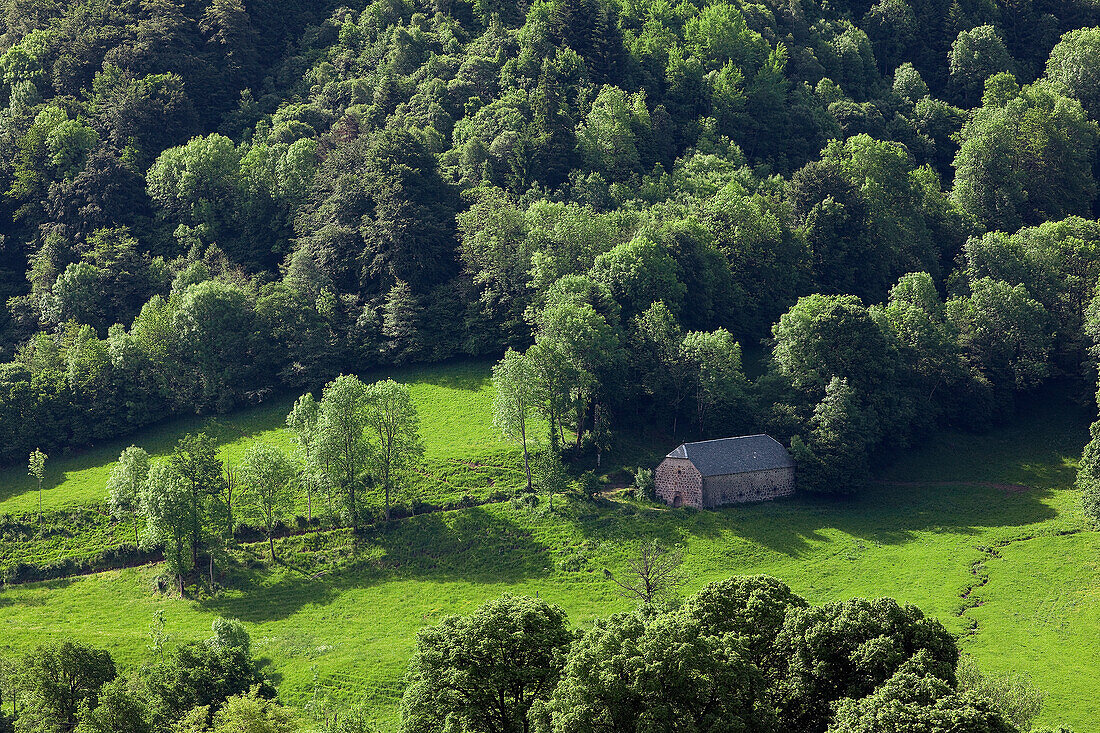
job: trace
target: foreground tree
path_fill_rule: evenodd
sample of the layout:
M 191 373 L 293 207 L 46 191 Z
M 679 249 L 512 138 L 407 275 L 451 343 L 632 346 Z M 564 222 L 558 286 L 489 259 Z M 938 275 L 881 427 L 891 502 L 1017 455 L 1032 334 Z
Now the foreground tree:
M 684 609 L 688 615 L 700 621 L 707 633 L 717 635 L 732 635 L 742 649 L 747 660 L 764 670 L 773 659 L 774 642 L 789 612 L 794 609 L 807 608 L 809 604 L 782 582 L 770 576 L 738 576 L 710 583 L 686 601 Z
M 117 463 L 112 468 L 107 481 L 108 507 L 111 513 L 116 519 L 128 515 L 134 523 L 134 531 L 135 545 L 139 543 L 138 517 L 141 501 L 149 476 L 149 455 L 144 449 L 131 445 L 121 453 Z
M 21 675 L 21 686 L 24 692 L 24 708 L 18 722 L 21 730 L 52 730 L 69 733 L 76 727 L 81 708 L 96 706 L 101 687 L 116 677 L 116 668 L 109 652 L 76 642 L 67 641 L 59 643 L 41 646 L 24 658 Z
M 272 562 L 276 559 L 273 537 L 276 523 L 282 520 L 293 507 L 293 493 L 291 485 L 294 474 L 294 469 L 290 461 L 281 450 L 267 444 L 258 444 L 251 447 L 246 453 L 240 466 L 241 479 L 253 508 L 263 520 Z
M 538 712 L 539 730 L 548 733 L 596 733 L 602 731 L 681 731 L 688 733 L 776 730 L 774 715 L 766 701 L 766 683 L 760 671 L 742 657 L 740 649 L 731 637 L 711 634 L 699 621 L 682 614 L 667 614 L 649 618 L 632 614 L 621 614 L 599 621 L 574 645 L 560 682 L 551 700 Z
M 565 613 L 561 609 L 536 599 L 505 595 L 487 603 L 469 617 L 448 616 L 439 625 L 424 628 L 418 633 L 417 650 L 410 665 L 406 690 L 402 704 L 403 730 L 407 733 L 424 733 L 445 729 L 463 730 L 472 733 L 524 733 L 529 730 L 528 712 L 536 701 L 547 699 L 557 682 L 573 637 L 567 626 Z
M 419 432 L 419 418 L 407 385 L 389 379 L 372 384 L 367 388 L 364 414 L 367 429 L 371 436 L 371 466 L 384 490 L 386 519 L 390 519 L 390 508 L 391 494 L 423 457 L 424 447 Z
M 872 600 L 856 599 L 789 611 L 776 640 L 774 652 L 777 663 L 773 672 L 778 681 L 775 692 L 781 722 L 786 730 L 825 731 L 832 716 L 832 705 L 843 698 L 860 699 L 870 694 L 910 660 L 916 660 L 914 669 L 934 676 L 953 686 L 959 653 L 953 638 L 939 622 L 926 616 L 913 605 L 902 606 L 890 598 Z
M 1019 730 L 1000 715 L 988 701 L 956 691 L 951 685 L 936 676 L 920 672 L 919 664 L 907 663 L 870 695 L 861 699 L 846 698 L 837 704 L 834 719 L 827 733 L 882 733 L 886 731 L 928 731 L 949 730 L 953 733 L 1015 733 Z

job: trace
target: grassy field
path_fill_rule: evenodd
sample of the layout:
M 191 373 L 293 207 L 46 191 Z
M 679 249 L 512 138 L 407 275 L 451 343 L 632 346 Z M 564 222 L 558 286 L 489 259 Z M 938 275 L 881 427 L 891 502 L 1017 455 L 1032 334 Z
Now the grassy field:
M 270 570 L 258 560 L 234 579 L 233 589 L 210 601 L 173 601 L 149 593 L 155 567 L 109 572 L 83 578 L 7 588 L 0 595 L 3 643 L 17 650 L 49 638 L 78 637 L 109 647 L 122 664 L 136 664 L 144 653 L 153 611 L 165 609 L 168 632 L 179 641 L 206 637 L 215 615 L 239 617 L 250 627 L 258 653 L 269 660 L 285 701 L 302 705 L 317 687 L 336 698 L 365 701 L 382 721 L 395 720 L 405 667 L 418 629 L 451 613 L 464 613 L 504 591 L 537 595 L 563 606 L 578 627 L 629 604 L 617 596 L 601 570 L 621 568 L 634 541 L 652 536 L 686 549 L 690 591 L 737 573 L 773 573 L 815 603 L 857 596 L 895 596 L 939 617 L 988 672 L 1026 671 L 1049 696 L 1042 721 L 1070 725 L 1079 733 L 1100 730 L 1100 640 L 1095 633 L 1100 619 L 1100 534 L 1085 530 L 1072 482 L 1074 464 L 1086 439 L 1090 412 L 1050 396 L 1025 407 L 1011 425 L 984 435 L 941 433 L 882 464 L 876 484 L 856 498 L 838 501 L 801 498 L 709 512 L 672 511 L 623 500 L 602 506 L 560 501 L 554 514 L 501 504 L 415 517 L 366 535 L 354 554 L 346 531 L 295 537 L 282 542 L 290 566 Z M 431 453 L 440 461 L 500 450 L 488 424 L 488 396 L 473 367 L 458 367 L 478 388 L 426 382 L 415 387 L 421 405 Z M 460 397 L 468 400 L 464 408 L 441 404 Z
M 361 375 L 365 382 L 390 377 L 409 383 L 421 420 L 421 432 L 426 446 L 425 471 L 429 474 L 424 493 L 441 500 L 480 493 L 507 477 L 517 481 L 521 455 L 516 447 L 500 441 L 491 423 L 492 389 L 487 368 L 480 364 L 454 364 Z M 186 433 L 205 430 L 217 438 L 222 458 L 231 463 L 238 460 L 253 441 L 262 440 L 292 451 L 293 437 L 285 427 L 285 418 L 298 395 L 284 395 L 258 407 L 214 418 L 199 416 L 166 422 L 142 433 L 48 461 L 42 503 L 44 510 L 58 510 L 104 502 L 107 475 L 122 449 L 134 443 L 144 448 L 156 459 L 169 455 L 178 440 Z M 0 470 L 0 514 L 37 511 L 38 504 L 37 486 L 23 465 L 16 465 Z M 546 430 L 535 428 L 534 434 L 541 438 Z M 453 492 L 447 486 L 458 483 Z

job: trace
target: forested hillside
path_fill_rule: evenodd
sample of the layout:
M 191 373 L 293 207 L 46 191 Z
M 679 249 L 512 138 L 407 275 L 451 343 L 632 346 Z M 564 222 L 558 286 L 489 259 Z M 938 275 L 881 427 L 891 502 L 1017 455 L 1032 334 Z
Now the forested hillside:
M 1089 304 L 1100 269 L 1095 176 L 1100 87 L 1100 8 L 1087 2 L 714 2 L 557 0 L 518 4 L 493 0 L 380 0 L 353 6 L 268 0 L 82 0 L 74 3 L 6 0 L 0 53 L 0 290 L 7 305 L 0 326 L 0 460 L 22 460 L 29 452 L 87 445 L 177 413 L 216 412 L 375 366 L 526 351 L 555 443 L 576 439 L 576 450 L 604 450 L 627 416 L 643 416 L 671 431 L 718 434 L 761 428 L 791 442 L 806 487 L 832 489 L 859 480 L 869 452 L 941 422 L 980 427 L 1012 407 L 1014 395 L 1052 377 L 1072 379 L 1084 400 L 1093 390 Z M 771 353 L 764 376 L 751 383 L 741 368 L 741 347 L 767 337 Z

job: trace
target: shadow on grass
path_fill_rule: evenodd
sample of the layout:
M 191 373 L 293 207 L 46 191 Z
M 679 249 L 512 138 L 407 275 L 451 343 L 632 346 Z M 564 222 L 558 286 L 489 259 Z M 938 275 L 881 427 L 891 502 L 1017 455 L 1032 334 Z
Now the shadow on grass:
M 314 579 L 290 568 L 274 578 L 258 570 L 239 572 L 233 579 L 233 590 L 229 595 L 200 602 L 203 609 L 250 622 L 262 622 L 287 618 L 307 605 L 326 605 L 346 591 L 366 587 L 390 580 L 430 578 L 434 581 L 460 581 L 478 583 L 513 583 L 553 572 L 554 563 L 546 548 L 535 540 L 530 529 L 517 524 L 509 517 L 479 508 L 465 510 L 424 515 L 401 521 L 363 533 L 357 543 L 358 555 L 350 565 Z
M 170 419 L 129 434 L 80 449 L 53 452 L 46 464 L 46 476 L 43 487 L 44 496 L 71 478 L 71 474 L 103 468 L 102 482 L 106 480 L 106 473 L 124 449 L 131 445 L 139 445 L 155 458 L 169 455 L 179 440 L 186 434 L 203 431 L 213 436 L 220 447 L 244 437 L 259 432 L 283 427 L 286 415 L 292 404 L 292 399 L 286 396 L 278 396 L 261 405 L 241 410 L 230 415 L 195 415 Z M 37 482 L 28 474 L 25 462 L 0 469 L 0 502 L 19 496 L 37 491 Z
M 916 540 L 920 534 L 935 533 L 977 535 L 987 528 L 1021 526 L 1051 520 L 1057 513 L 1042 500 L 1050 496 L 1050 491 L 1007 492 L 986 486 L 873 486 L 852 497 L 827 497 L 799 496 L 771 502 L 725 507 L 717 510 L 643 509 L 629 517 L 617 512 L 595 512 L 577 517 L 576 527 L 588 539 L 595 542 L 625 543 L 653 539 L 670 546 L 690 538 L 719 539 L 724 536 L 742 538 L 779 554 L 800 558 L 832 540 L 825 530 L 833 530 L 876 544 L 897 545 Z

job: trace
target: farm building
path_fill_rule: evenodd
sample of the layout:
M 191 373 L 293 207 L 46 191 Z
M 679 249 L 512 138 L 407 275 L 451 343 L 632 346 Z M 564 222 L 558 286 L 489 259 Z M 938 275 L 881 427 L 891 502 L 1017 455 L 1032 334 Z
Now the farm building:
M 794 490 L 794 461 L 783 445 L 769 436 L 761 434 L 682 444 L 666 456 L 655 472 L 656 495 L 673 507 L 686 506 L 709 508 L 729 504 L 766 500 L 792 494 Z

